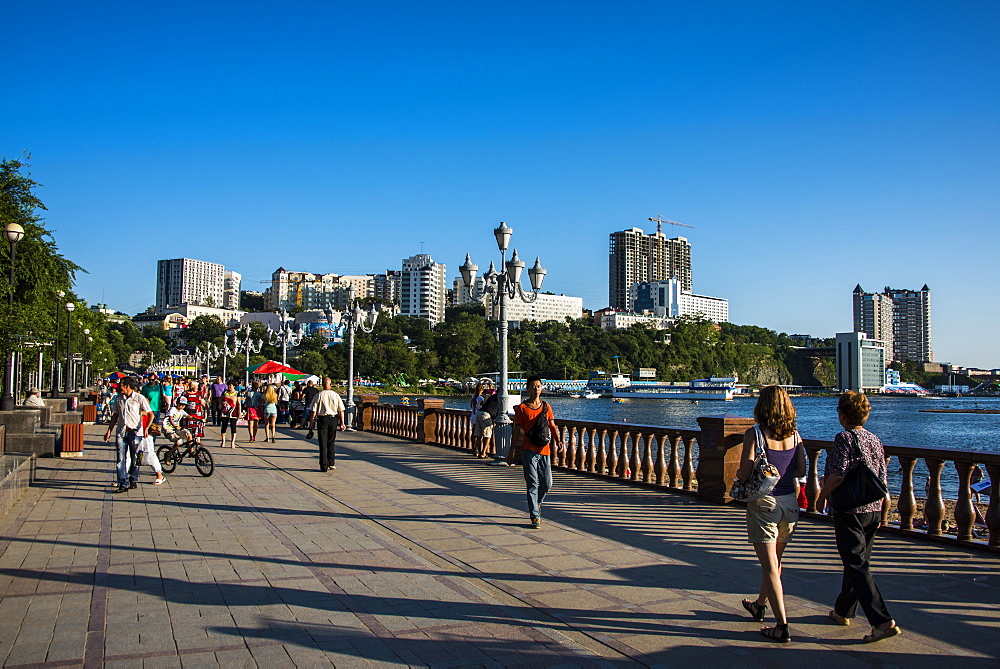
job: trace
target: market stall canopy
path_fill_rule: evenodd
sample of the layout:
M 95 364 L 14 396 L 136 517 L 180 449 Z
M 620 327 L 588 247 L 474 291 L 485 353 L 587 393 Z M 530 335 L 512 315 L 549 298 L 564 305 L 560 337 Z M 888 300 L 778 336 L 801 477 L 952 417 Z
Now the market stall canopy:
M 253 374 L 263 375 L 278 374 L 284 374 L 305 375 L 305 373 L 278 362 L 269 360 L 262 363 L 245 368 L 248 371 Z

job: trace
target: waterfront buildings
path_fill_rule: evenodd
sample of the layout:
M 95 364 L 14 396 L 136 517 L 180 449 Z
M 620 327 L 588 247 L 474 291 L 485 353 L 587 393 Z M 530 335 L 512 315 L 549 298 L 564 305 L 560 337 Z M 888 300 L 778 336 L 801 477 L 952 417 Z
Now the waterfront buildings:
M 636 283 L 629 288 L 629 302 L 631 310 L 638 314 L 647 313 L 663 318 L 676 318 L 687 315 L 703 317 L 717 323 L 728 322 L 728 299 L 693 294 L 690 290 L 685 290 L 680 280 L 675 277 L 666 280 Z
M 868 338 L 867 334 L 862 332 L 836 333 L 836 386 L 842 390 L 852 390 L 860 392 L 880 391 L 886 383 L 885 371 L 887 363 L 884 342 Z
M 311 309 L 323 309 L 328 305 L 341 310 L 347 308 L 351 290 L 355 298 L 373 297 L 375 293 L 375 277 L 371 275 L 341 275 L 334 273 L 323 274 L 288 270 L 280 266 L 272 275 L 271 285 L 265 292 L 265 308 L 269 310 L 295 312 Z
M 637 324 L 647 324 L 658 330 L 666 329 L 673 323 L 673 319 L 647 314 L 639 314 L 629 311 L 621 310 L 610 307 L 594 312 L 594 323 L 605 330 L 620 329 L 625 329 Z
M 630 288 L 637 283 L 660 281 L 676 278 L 680 282 L 682 289 L 689 292 L 693 290 L 691 254 L 691 245 L 685 237 L 668 238 L 662 231 L 662 225 L 658 224 L 656 233 L 646 234 L 640 227 L 611 233 L 610 238 L 609 273 L 609 299 L 611 307 L 624 310 L 632 309 L 629 299 Z
M 230 270 L 225 270 L 223 277 L 223 301 L 221 306 L 228 309 L 240 309 L 241 284 L 242 280 L 241 274 Z
M 886 287 L 881 293 L 866 293 L 858 284 L 853 291 L 854 331 L 866 333 L 867 338 L 885 342 L 886 352 L 892 355 L 890 360 L 924 362 L 933 362 L 931 338 L 930 290 L 926 284 L 918 291 Z
M 429 254 L 419 254 L 403 260 L 399 278 L 399 314 L 427 319 L 432 326 L 444 320 L 447 298 L 446 265 L 434 262 Z
M 535 302 L 526 303 L 519 299 L 507 300 L 507 321 L 515 324 L 528 320 L 540 322 L 549 321 L 565 322 L 565 318 L 578 319 L 583 317 L 583 300 L 579 297 L 568 296 L 564 294 L 539 293 Z M 480 275 L 472 287 L 466 287 L 462 278 L 454 279 L 452 293 L 454 306 L 474 304 L 481 305 L 487 318 L 499 319 L 499 304 L 484 293 L 485 285 L 484 280 Z
M 189 303 L 217 307 L 223 306 L 225 302 L 225 268 L 220 264 L 186 258 L 159 260 L 157 268 L 157 285 L 155 307 L 157 312 L 166 313 L 167 308 Z

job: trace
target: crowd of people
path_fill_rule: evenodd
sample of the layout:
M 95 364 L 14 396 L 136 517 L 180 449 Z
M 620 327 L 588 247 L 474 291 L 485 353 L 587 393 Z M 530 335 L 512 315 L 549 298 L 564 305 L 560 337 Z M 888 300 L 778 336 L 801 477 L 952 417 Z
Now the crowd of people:
M 98 387 L 101 420 L 109 425 L 104 440 L 115 437 L 117 446 L 117 492 L 125 492 L 138 486 L 140 454 L 157 475 L 154 485 L 165 481 L 154 447 L 154 436 L 159 433 L 174 441 L 201 445 L 208 422 L 220 429 L 221 447 L 237 448 L 238 427 L 246 426 L 246 443 L 256 443 L 263 427 L 263 442 L 276 443 L 276 425 L 285 425 L 293 429 L 310 428 L 306 438 L 312 439 L 318 421 L 320 441 L 320 469 L 325 472 L 333 467 L 336 430 L 346 428 L 345 408 L 338 394 L 332 391 L 330 379 L 323 379 L 323 392 L 312 381 L 270 383 L 253 380 L 248 385 L 238 380 L 225 381 L 222 377 L 178 378 L 150 373 L 143 378 L 102 379 Z

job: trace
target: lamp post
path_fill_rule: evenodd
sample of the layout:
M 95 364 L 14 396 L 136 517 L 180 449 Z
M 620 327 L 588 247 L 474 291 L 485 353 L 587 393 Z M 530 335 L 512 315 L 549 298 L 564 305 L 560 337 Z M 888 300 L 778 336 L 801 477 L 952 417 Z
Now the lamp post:
M 492 465 L 506 465 L 512 434 L 512 422 L 508 414 L 510 407 L 508 397 L 508 336 L 507 301 L 516 298 L 528 303 L 536 301 L 546 273 L 538 258 L 528 271 L 532 292 L 526 293 L 522 288 L 521 277 L 525 264 L 519 257 L 515 248 L 510 261 L 505 258 L 513 230 L 502 222 L 493 232 L 501 257 L 501 267 L 504 271 L 497 273 L 491 261 L 490 270 L 483 276 L 484 284 L 482 298 L 487 298 L 498 306 L 500 362 L 500 377 L 498 385 L 500 412 L 495 420 L 496 432 L 496 451 Z M 475 285 L 478 268 L 467 253 L 466 261 L 460 268 L 464 285 L 470 288 Z
M 349 289 L 348 309 L 341 314 L 341 326 L 347 329 L 348 341 L 348 371 L 347 398 L 345 402 L 347 417 L 347 431 L 353 431 L 354 417 L 356 406 L 354 399 L 354 347 L 356 330 L 360 327 L 365 333 L 372 333 L 379 313 L 374 305 L 368 311 L 364 310 L 358 305 L 352 305 L 354 301 L 353 294 L 353 289 Z M 333 310 L 328 305 L 328 322 L 332 323 L 333 317 Z
M 64 305 L 67 312 L 67 342 L 66 363 L 65 386 L 64 385 L 65 392 L 70 392 L 71 388 L 72 350 L 71 340 L 72 318 L 72 314 L 75 309 L 75 304 L 72 302 L 68 302 Z
M 249 387 L 249 357 L 251 352 L 257 353 L 262 349 L 264 342 L 262 339 L 254 340 L 251 328 L 249 322 L 236 331 L 233 336 L 234 346 L 234 353 L 245 352 L 246 356 L 245 373 L 245 385 Z
M 6 225 L 4 229 L 4 235 L 10 246 L 10 278 L 8 296 L 8 336 L 10 331 L 13 315 L 16 250 L 16 245 L 24 236 L 23 226 L 12 222 Z M 0 399 L 0 410 L 9 411 L 14 409 L 15 399 L 13 394 L 14 376 L 14 366 L 15 352 L 13 344 L 13 338 L 9 337 L 11 349 L 5 363 L 4 378 L 4 388 L 3 395 Z
M 55 326 L 54 349 L 53 348 L 51 385 L 51 395 L 54 399 L 58 394 L 61 383 L 59 369 L 60 371 L 59 356 L 60 322 L 60 314 L 63 308 L 62 299 L 65 295 L 64 291 L 56 291 Z
M 89 359 L 88 357 L 89 345 L 92 340 L 89 328 L 83 329 L 84 337 L 83 342 L 84 348 L 82 366 L 82 375 L 83 379 L 82 388 L 88 388 L 88 373 Z
M 287 349 L 297 347 L 305 336 L 303 326 L 300 326 L 297 332 L 292 325 L 294 318 L 289 316 L 286 310 L 283 309 L 279 317 L 281 321 L 280 329 L 275 331 L 268 327 L 268 340 L 271 345 L 281 344 L 282 352 L 282 357 L 281 361 L 283 365 L 287 365 Z

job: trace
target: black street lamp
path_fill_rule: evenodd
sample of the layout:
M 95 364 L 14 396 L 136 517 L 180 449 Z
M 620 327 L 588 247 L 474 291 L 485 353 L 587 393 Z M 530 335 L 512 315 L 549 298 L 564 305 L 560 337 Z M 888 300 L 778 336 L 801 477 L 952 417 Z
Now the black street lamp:
M 10 330 L 13 313 L 13 308 L 15 273 L 16 245 L 24 237 L 24 231 L 21 225 L 11 222 L 5 226 L 3 233 L 10 245 L 10 280 L 8 300 L 8 330 Z M 6 361 L 4 373 L 4 392 L 0 402 L 0 410 L 10 411 L 14 409 L 15 399 L 13 394 L 14 376 L 14 365 L 15 353 L 11 337 L 11 350 Z
M 72 357 L 71 333 L 72 325 L 72 313 L 75 308 L 75 304 L 71 302 L 67 302 L 65 306 L 67 313 L 67 342 L 66 363 L 65 386 L 65 392 L 70 392 Z

